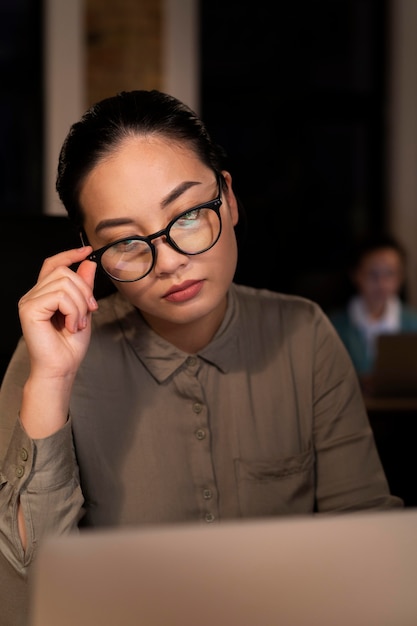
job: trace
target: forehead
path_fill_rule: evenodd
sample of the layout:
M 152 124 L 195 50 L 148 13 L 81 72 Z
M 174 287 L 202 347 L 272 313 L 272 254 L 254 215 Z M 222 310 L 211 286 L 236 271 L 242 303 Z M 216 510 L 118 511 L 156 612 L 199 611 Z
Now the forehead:
M 147 134 L 149 135 L 132 135 L 125 138 L 104 155 L 92 169 L 89 175 L 99 173 L 103 170 L 107 173 L 111 172 L 115 175 L 134 170 L 136 177 L 141 176 L 145 178 L 151 174 L 158 174 L 162 176 L 170 171 L 195 170 L 204 166 L 190 143 L 171 139 L 161 135 Z
M 397 265 L 402 263 L 402 258 L 399 252 L 392 248 L 387 247 L 385 248 L 379 248 L 368 252 L 362 257 L 361 265 Z
M 163 199 L 171 197 L 173 190 L 180 187 L 186 181 L 193 181 L 193 185 L 183 195 L 183 200 L 178 200 L 177 209 L 181 209 L 180 202 L 192 204 L 201 202 L 201 189 L 213 182 L 213 173 L 197 156 L 187 143 L 176 142 L 157 135 L 140 135 L 127 137 L 114 150 L 103 157 L 85 178 L 80 191 L 80 201 L 84 218 L 84 226 L 92 227 L 101 220 L 135 215 L 143 217 L 145 213 L 155 215 L 154 208 L 163 210 Z
M 123 198 L 129 193 L 134 193 L 146 196 L 148 201 L 155 200 L 178 184 L 182 180 L 199 180 L 204 181 L 210 171 L 207 167 L 198 157 L 188 143 L 182 143 L 155 135 L 139 135 L 126 138 L 113 150 L 105 155 L 92 169 L 85 178 L 81 186 L 80 200 L 83 207 L 94 197 L 98 197 L 102 200 L 112 195 L 118 195 Z
M 363 258 L 357 269 L 358 274 L 367 275 L 375 275 L 383 273 L 387 273 L 398 276 L 403 272 L 403 259 L 399 252 L 392 248 L 382 248 L 368 252 Z

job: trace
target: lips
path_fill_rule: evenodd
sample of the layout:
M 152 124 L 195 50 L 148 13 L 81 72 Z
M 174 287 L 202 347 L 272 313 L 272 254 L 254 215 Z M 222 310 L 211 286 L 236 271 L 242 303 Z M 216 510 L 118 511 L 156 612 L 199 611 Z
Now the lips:
M 198 281 L 186 281 L 182 284 L 173 286 L 169 291 L 165 294 L 164 299 L 172 302 L 184 302 L 194 298 L 199 294 L 203 286 L 204 281 L 200 280 Z

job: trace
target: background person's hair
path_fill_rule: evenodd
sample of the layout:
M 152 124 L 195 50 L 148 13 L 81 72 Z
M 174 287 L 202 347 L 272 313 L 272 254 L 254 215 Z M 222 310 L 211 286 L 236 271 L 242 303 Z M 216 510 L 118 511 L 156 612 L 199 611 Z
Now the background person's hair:
M 389 249 L 397 252 L 402 262 L 404 270 L 404 277 L 398 295 L 404 302 L 408 302 L 408 293 L 406 281 L 406 275 L 407 253 L 405 248 L 401 242 L 389 232 L 383 231 L 375 231 L 363 235 L 356 243 L 348 260 L 346 276 L 348 281 L 348 293 L 349 297 L 355 294 L 357 290 L 356 286 L 352 280 L 353 274 L 367 255 L 380 250 Z
M 406 266 L 407 258 L 407 254 L 403 245 L 391 234 L 386 232 L 375 232 L 366 235 L 359 240 L 354 248 L 350 261 L 350 269 L 352 270 L 356 269 L 367 255 L 380 250 L 387 249 L 393 250 L 397 252 L 402 261 L 404 267 Z

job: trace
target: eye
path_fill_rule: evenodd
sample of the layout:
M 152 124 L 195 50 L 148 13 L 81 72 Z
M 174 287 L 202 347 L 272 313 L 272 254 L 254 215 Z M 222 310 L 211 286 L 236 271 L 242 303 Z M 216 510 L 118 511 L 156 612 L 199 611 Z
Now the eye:
M 196 221 L 198 221 L 201 217 L 202 208 L 200 208 L 191 210 L 180 217 L 175 221 L 175 226 L 182 227 L 187 227 L 187 225 L 194 225 Z
M 143 242 L 133 239 L 127 239 L 115 244 L 111 247 L 117 252 L 124 253 L 132 252 L 143 246 Z
M 105 255 L 107 259 L 113 258 L 139 258 L 137 257 L 148 255 L 151 251 L 148 244 L 141 240 L 133 238 L 128 238 L 115 243 L 107 249 Z

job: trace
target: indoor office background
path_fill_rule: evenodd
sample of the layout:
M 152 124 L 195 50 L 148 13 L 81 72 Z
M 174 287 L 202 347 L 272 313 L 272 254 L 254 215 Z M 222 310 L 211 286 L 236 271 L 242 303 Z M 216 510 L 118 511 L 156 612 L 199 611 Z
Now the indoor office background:
M 246 209 L 246 228 L 238 228 L 242 242 L 237 281 L 311 297 L 327 310 L 343 302 L 346 296 L 345 259 L 358 237 L 367 230 L 389 229 L 403 241 L 409 254 L 407 289 L 410 303 L 417 305 L 417 0 L 290 0 L 277 3 L 255 2 L 251 5 L 234 0 L 0 0 L 2 91 L 0 125 L 1 175 L 0 202 L 3 334 L 0 349 L 0 380 L 20 334 L 17 312 L 18 298 L 34 283 L 43 258 L 78 242 L 57 199 L 54 186 L 58 151 L 71 123 L 94 101 L 125 89 L 157 88 L 173 93 L 198 111 L 228 153 L 236 190 Z M 371 421 L 392 489 L 411 506 L 417 505 L 417 495 L 412 479 L 415 406 L 411 411 L 370 411 Z M 105 293 L 108 285 L 98 281 L 97 294 Z
M 64 0 L 1 0 L 3 98 L 1 121 L 1 214 L 21 217 L 22 226 L 26 215 L 61 212 L 53 187 L 58 147 L 70 123 L 93 101 L 122 89 L 167 87 L 197 109 L 229 155 L 236 189 L 246 209 L 247 219 L 237 277 L 237 281 L 312 297 L 327 309 L 342 303 L 346 297 L 345 260 L 354 242 L 366 231 L 387 228 L 400 236 L 410 252 L 409 300 L 417 301 L 415 246 L 417 240 L 415 175 L 405 176 L 416 166 L 417 134 L 414 111 L 417 103 L 413 37 L 417 30 L 417 3 L 413 0 L 300 0 L 277 3 L 273 10 L 268 3 L 254 3 L 253 9 L 237 0 L 73 0 L 71 9 Z M 77 83 L 78 101 L 59 123 L 62 104 L 50 84 L 51 71 L 61 75 L 63 98 L 72 99 L 71 84 Z M 56 40 L 60 36 L 68 40 L 68 55 Z M 51 151 L 50 134 L 55 132 L 56 147 Z

